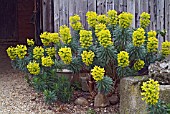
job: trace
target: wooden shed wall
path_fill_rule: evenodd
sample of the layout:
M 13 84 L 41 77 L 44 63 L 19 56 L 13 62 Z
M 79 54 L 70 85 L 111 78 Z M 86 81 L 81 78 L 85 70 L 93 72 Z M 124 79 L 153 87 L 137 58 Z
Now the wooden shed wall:
M 87 11 L 95 11 L 99 14 L 105 14 L 108 10 L 113 9 L 114 9 L 119 12 L 128 11 L 126 12 L 131 12 L 134 16 L 134 18 L 132 26 L 134 27 L 138 27 L 139 25 L 139 17 L 142 12 L 146 12 L 150 13 L 151 17 L 151 22 L 149 28 L 149 29 L 156 30 L 162 30 L 166 29 L 167 33 L 165 39 L 170 41 L 170 0 L 43 0 L 42 4 L 43 8 L 42 17 L 43 25 L 43 31 L 53 31 L 58 32 L 59 28 L 59 26 L 64 25 L 64 24 L 69 26 L 69 16 L 71 16 L 75 14 L 79 14 L 81 18 L 81 20 L 85 28 L 89 27 L 88 26 L 87 24 L 85 15 Z M 159 41 L 162 42 L 164 38 L 163 39 L 160 35 L 159 37 Z M 53 17 L 53 19 L 50 18 Z

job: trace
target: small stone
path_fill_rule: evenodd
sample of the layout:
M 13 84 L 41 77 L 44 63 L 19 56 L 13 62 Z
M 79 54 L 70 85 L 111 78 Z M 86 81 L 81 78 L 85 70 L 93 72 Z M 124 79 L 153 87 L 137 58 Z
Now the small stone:
M 104 110 L 105 114 L 107 111 L 105 108 Z
M 89 91 L 87 81 L 88 77 L 80 77 L 81 81 L 81 86 L 83 91 Z
M 87 100 L 83 97 L 80 97 L 75 100 L 75 104 L 78 105 L 87 106 L 89 104 Z
M 30 100 L 33 101 L 37 100 L 36 99 L 35 95 L 34 97 L 33 95 Z
M 109 100 L 112 105 L 114 105 L 118 103 L 119 101 L 119 99 L 117 95 L 115 94 L 113 94 L 110 98 L 109 96 Z
M 98 93 L 95 97 L 94 102 L 94 106 L 97 107 L 105 107 L 109 105 L 110 105 L 110 103 L 108 99 L 104 94 Z
M 170 60 L 166 59 L 163 60 L 159 62 L 157 61 L 154 63 L 149 65 L 151 66 L 148 67 L 149 75 L 150 77 L 155 80 L 159 81 L 160 84 L 162 84 L 166 85 L 164 84 L 169 85 L 170 83 L 170 76 L 169 78 L 170 72 Z

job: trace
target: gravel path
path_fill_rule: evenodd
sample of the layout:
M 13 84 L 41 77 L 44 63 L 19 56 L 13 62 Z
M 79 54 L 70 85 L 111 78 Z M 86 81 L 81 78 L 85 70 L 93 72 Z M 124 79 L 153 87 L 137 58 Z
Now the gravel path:
M 7 45 L 1 45 L 0 48 L 0 114 L 39 114 L 43 113 L 44 114 L 50 114 L 54 113 L 50 110 L 46 110 L 46 105 L 42 102 L 37 103 L 36 101 L 31 101 L 34 99 L 38 96 L 34 91 L 25 81 L 23 75 L 24 77 L 24 74 L 18 71 L 12 69 L 10 64 L 10 60 L 7 56 L 7 55 L 5 51 L 7 47 Z
M 86 114 L 87 110 L 91 107 L 87 106 L 85 107 L 73 104 L 75 103 L 73 102 L 69 104 L 65 104 L 57 103 L 52 106 L 47 105 L 43 102 L 43 98 L 42 95 L 35 92 L 32 87 L 29 86 L 26 82 L 24 78 L 24 74 L 20 72 L 13 69 L 12 68 L 10 64 L 10 60 L 7 56 L 5 49 L 9 46 L 5 45 L 0 45 L 0 114 Z M 106 108 L 97 108 L 93 109 L 98 113 L 96 114 L 116 114 L 115 111 L 118 112 L 118 105 L 114 105 Z

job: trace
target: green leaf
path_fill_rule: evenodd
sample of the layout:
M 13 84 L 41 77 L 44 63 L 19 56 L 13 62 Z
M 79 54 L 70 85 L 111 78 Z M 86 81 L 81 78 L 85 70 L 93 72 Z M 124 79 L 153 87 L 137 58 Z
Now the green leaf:
M 97 82 L 97 87 L 98 91 L 103 93 L 106 94 L 110 92 L 112 88 L 113 82 L 113 81 L 110 77 L 106 76 L 104 76 L 102 80 L 98 81 Z

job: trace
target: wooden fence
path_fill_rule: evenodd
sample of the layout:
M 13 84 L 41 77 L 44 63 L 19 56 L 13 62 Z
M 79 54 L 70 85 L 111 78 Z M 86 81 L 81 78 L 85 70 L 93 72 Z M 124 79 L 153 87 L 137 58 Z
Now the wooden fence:
M 170 0 L 42 0 L 42 6 L 41 11 L 42 9 L 41 20 L 41 29 L 44 31 L 52 31 L 58 32 L 60 26 L 65 24 L 69 26 L 69 16 L 71 16 L 75 14 L 79 14 L 81 18 L 81 20 L 85 28 L 89 27 L 88 26 L 87 24 L 85 15 L 87 11 L 95 11 L 99 14 L 105 14 L 108 10 L 113 9 L 114 9 L 119 12 L 128 11 L 126 12 L 131 12 L 134 16 L 132 27 L 138 27 L 139 25 L 139 17 L 142 12 L 148 12 L 151 16 L 151 22 L 149 28 L 149 29 L 156 30 L 162 30 L 166 29 L 167 33 L 164 39 L 160 35 L 159 38 L 160 43 L 164 40 L 169 40 L 170 42 Z

